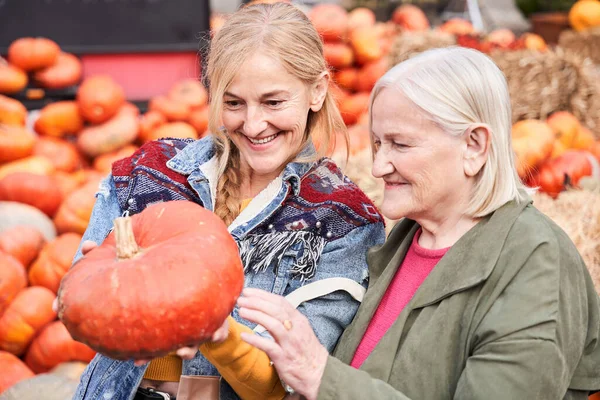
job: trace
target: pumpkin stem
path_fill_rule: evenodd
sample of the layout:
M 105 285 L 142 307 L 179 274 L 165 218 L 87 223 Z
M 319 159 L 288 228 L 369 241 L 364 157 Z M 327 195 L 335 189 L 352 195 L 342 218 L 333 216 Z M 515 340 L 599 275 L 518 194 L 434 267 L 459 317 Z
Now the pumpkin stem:
M 114 220 L 114 229 L 116 244 L 117 256 L 119 260 L 128 259 L 133 258 L 140 250 L 135 238 L 133 230 L 131 217 L 119 217 Z

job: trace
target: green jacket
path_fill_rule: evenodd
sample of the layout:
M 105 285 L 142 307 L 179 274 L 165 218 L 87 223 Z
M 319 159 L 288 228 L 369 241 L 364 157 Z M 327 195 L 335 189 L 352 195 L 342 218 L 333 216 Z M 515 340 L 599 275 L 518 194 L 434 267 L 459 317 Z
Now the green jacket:
M 341 337 L 333 356 L 329 357 L 319 390 L 318 399 L 510 399 L 586 399 L 588 390 L 600 389 L 600 301 L 584 263 L 569 237 L 556 224 L 528 203 L 510 202 L 480 222 L 460 239 L 439 262 L 371 354 L 358 370 L 348 366 L 380 301 L 404 257 L 419 226 L 412 220 L 403 220 L 395 227 L 384 245 L 369 252 L 370 283 L 363 302 L 354 320 Z

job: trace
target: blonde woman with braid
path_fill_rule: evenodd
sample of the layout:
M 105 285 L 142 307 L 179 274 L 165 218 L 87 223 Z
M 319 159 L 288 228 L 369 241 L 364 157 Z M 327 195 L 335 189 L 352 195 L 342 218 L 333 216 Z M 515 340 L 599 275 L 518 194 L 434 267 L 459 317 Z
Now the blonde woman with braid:
M 92 217 L 76 261 L 96 243 L 102 242 L 112 226 L 113 219 L 125 212 L 137 213 L 153 202 L 188 199 L 214 211 L 227 225 L 238 245 L 246 273 L 245 286 L 284 296 L 304 315 L 322 346 L 331 351 L 345 328 L 353 319 L 367 283 L 366 253 L 368 248 L 383 243 L 385 235 L 382 217 L 364 193 L 339 171 L 337 166 L 315 150 L 311 140 L 317 136 L 326 149 L 331 135 L 346 130 L 329 88 L 330 76 L 324 59 L 321 39 L 305 14 L 287 3 L 248 5 L 233 14 L 212 40 L 207 69 L 211 106 L 209 129 L 213 134 L 200 140 L 163 139 L 145 144 L 132 156 L 115 163 L 110 176 L 101 183 Z M 286 391 L 266 353 L 241 340 L 242 333 L 271 337 L 265 329 L 240 318 L 236 308 L 225 325 L 213 336 L 214 341 L 193 349 L 184 349 L 161 359 L 121 362 L 99 355 L 91 362 L 82 376 L 75 399 L 143 400 L 156 398 L 205 399 L 280 399 L 286 396 Z M 295 327 L 287 322 L 286 327 L 292 331 Z

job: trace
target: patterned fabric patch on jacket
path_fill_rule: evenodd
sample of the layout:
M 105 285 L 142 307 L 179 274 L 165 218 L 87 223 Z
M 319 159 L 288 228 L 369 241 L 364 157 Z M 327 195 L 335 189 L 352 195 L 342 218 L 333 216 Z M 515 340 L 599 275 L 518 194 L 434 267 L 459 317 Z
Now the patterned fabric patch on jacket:
M 199 202 L 199 198 L 187 181 L 186 176 L 173 171 L 166 166 L 167 162 L 186 146 L 195 140 L 191 139 L 162 139 L 158 141 L 147 142 L 137 150 L 132 156 L 118 161 L 113 164 L 112 173 L 116 188 L 117 198 L 122 209 L 132 214 L 140 212 L 149 205 L 158 202 L 174 200 L 187 200 Z
M 320 162 L 302 178 L 299 195 L 288 194 L 281 207 L 269 218 L 238 243 L 241 257 L 247 270 L 251 269 L 255 272 L 261 272 L 272 266 L 277 274 L 277 267 L 284 255 L 289 254 L 291 249 L 298 248 L 302 249 L 296 256 L 296 260 L 291 272 L 292 277 L 306 280 L 314 276 L 322 251 L 327 243 L 343 237 L 356 228 L 372 223 L 383 222 L 383 218 L 369 198 L 351 181 L 343 175 L 337 166 L 329 160 L 325 159 Z

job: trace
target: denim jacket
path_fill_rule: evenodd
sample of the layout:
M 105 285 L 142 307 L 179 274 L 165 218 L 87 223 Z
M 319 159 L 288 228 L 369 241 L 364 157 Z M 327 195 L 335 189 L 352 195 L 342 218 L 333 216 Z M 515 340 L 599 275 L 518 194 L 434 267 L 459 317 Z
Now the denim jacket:
M 325 159 L 317 162 L 307 163 L 293 162 L 287 165 L 281 174 L 246 207 L 229 227 L 230 232 L 238 244 L 245 268 L 245 286 L 259 288 L 284 296 L 307 283 L 333 277 L 348 277 L 366 287 L 368 277 L 366 255 L 368 248 L 384 243 L 385 237 L 383 219 L 364 194 L 329 161 Z M 98 354 L 84 371 L 74 399 L 99 399 L 132 400 L 148 366 L 134 366 L 133 361 L 118 361 Z M 216 174 L 215 144 L 210 136 L 187 145 L 166 163 L 169 169 L 185 176 L 198 202 L 206 208 L 212 210 L 215 202 Z M 359 304 L 346 292 L 337 291 L 303 303 L 298 308 L 309 320 L 319 340 L 331 353 L 346 326 L 352 321 Z M 123 214 L 129 206 L 135 207 L 135 200 L 122 198 L 114 178 L 112 174 L 100 184 L 91 218 L 83 239 L 101 243 L 111 230 L 113 219 Z M 321 235 L 303 236 L 306 240 L 297 240 L 276 258 L 262 253 L 259 258 L 251 258 L 258 246 L 254 245 L 270 237 L 285 240 L 291 235 L 298 235 L 326 224 L 325 220 L 332 211 L 339 210 L 328 223 L 338 231 L 325 232 Z M 218 370 L 198 352 L 195 358 L 183 361 L 183 375 L 219 376 Z M 310 179 L 310 185 L 318 190 L 317 195 L 322 197 L 314 209 L 309 209 L 306 199 L 301 198 L 301 187 Z M 221 380 L 220 398 L 226 400 L 239 398 L 225 381 Z M 367 218 L 351 217 L 361 201 Z M 316 250 L 320 252 L 313 267 L 307 260 L 307 254 Z M 232 315 L 237 321 L 254 328 L 252 324 L 240 318 L 235 308 Z M 310 210 L 301 216 L 294 215 L 294 209 Z M 311 144 L 303 151 L 304 155 L 315 153 Z M 259 266 L 257 260 L 270 260 Z M 286 208 L 284 204 L 293 204 L 295 208 Z M 80 249 L 75 257 L 75 261 L 81 257 Z M 326 171 L 316 176 L 314 171 Z

